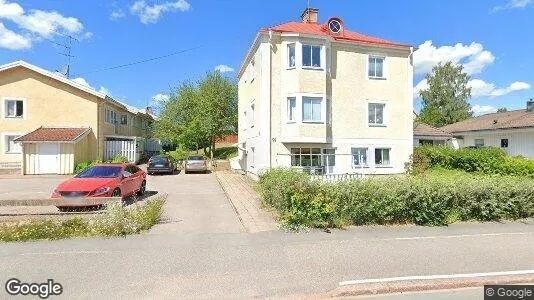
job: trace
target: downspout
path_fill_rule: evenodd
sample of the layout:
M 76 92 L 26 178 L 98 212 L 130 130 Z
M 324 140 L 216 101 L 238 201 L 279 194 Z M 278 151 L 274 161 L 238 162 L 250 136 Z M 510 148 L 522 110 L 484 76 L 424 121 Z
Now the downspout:
M 272 102 L 271 104 L 272 96 L 272 46 L 271 41 L 272 43 L 272 35 L 273 33 L 271 29 L 269 29 L 269 153 L 268 166 L 270 170 L 272 167 L 272 134 Z

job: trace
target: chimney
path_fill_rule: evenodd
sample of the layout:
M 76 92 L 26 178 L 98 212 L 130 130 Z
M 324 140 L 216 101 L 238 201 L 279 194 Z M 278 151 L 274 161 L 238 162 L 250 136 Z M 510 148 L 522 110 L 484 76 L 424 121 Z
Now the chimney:
M 153 112 L 152 107 L 148 106 L 147 108 L 146 106 L 146 113 L 149 114 L 153 114 Z
M 306 8 L 302 14 L 301 16 L 302 20 L 303 23 L 316 24 L 318 23 L 318 17 L 319 9 L 315 8 Z
M 528 101 L 527 102 L 527 108 L 526 108 L 528 112 L 534 112 L 534 99 L 532 98 Z

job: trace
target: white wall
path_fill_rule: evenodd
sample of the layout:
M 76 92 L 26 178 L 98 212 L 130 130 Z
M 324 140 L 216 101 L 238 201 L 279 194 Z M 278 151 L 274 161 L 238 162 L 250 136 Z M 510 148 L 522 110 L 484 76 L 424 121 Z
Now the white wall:
M 534 129 L 529 129 L 525 130 L 503 130 L 491 132 L 476 132 L 463 134 L 463 138 L 462 147 L 475 146 L 475 139 L 484 138 L 484 146 L 488 146 L 501 148 L 501 139 L 508 139 L 508 148 L 502 148 L 511 156 L 520 155 L 534 159 Z

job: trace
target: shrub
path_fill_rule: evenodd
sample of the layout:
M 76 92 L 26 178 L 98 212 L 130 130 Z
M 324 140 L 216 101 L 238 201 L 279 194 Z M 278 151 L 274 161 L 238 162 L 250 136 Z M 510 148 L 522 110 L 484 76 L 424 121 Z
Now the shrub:
M 534 180 L 526 180 L 518 177 L 480 176 L 467 173 L 449 172 L 442 173 L 432 172 L 415 176 L 379 178 L 332 183 L 324 183 L 310 180 L 308 175 L 285 169 L 273 169 L 260 178 L 260 189 L 264 203 L 277 211 L 281 222 L 292 227 L 304 226 L 315 227 L 340 227 L 348 225 L 413 223 L 419 225 L 443 225 L 460 220 L 492 221 L 524 218 L 534 216 Z
M 111 161 L 111 163 L 128 163 L 129 161 L 130 160 L 126 157 L 121 155 L 116 155 L 116 157 L 115 155 Z
M 174 151 L 170 151 L 168 154 L 175 160 L 183 160 L 189 155 L 189 151 L 186 150 L 182 148 L 178 148 Z
M 429 170 L 430 168 L 430 160 L 428 156 L 420 149 L 422 148 L 415 148 L 413 153 L 410 157 L 410 161 L 409 162 L 405 164 L 406 173 L 414 175 L 420 174 L 425 172 Z

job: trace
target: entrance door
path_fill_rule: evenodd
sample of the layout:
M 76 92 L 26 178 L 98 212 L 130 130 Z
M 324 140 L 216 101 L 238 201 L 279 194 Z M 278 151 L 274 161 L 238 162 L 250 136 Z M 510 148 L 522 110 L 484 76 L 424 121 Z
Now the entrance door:
M 335 153 L 336 149 L 330 148 L 324 148 L 326 149 L 322 149 L 323 164 L 325 171 L 324 169 L 325 174 L 333 174 L 335 171 Z
M 37 144 L 38 160 L 38 174 L 59 174 L 59 144 L 40 143 L 42 144 Z

